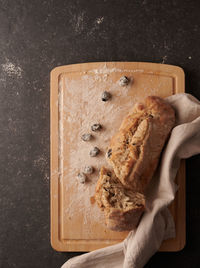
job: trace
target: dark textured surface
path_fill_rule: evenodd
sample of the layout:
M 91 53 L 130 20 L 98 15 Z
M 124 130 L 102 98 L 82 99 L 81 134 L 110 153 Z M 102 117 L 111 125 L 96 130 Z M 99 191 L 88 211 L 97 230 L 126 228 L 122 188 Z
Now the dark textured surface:
M 186 75 L 186 90 L 200 99 L 200 70 L 199 66 L 200 52 L 200 37 L 199 33 L 200 21 L 200 2 L 192 0 L 156 1 L 144 0 L 131 1 L 95 0 L 69 1 L 51 0 L 47 1 L 19 0 L 0 0 L 0 117 L 1 145 L 0 222 L 0 268 L 15 267 L 44 268 L 59 267 L 65 260 L 77 254 L 69 253 L 58 253 L 51 249 L 49 238 L 49 94 L 49 71 L 56 66 L 80 62 L 103 61 L 136 61 L 159 62 L 178 65 L 184 68 Z M 196 156 L 187 161 L 187 246 L 179 253 L 156 253 L 145 267 L 151 268 L 160 267 L 199 267 L 200 243 L 200 197 L 199 193 L 200 185 L 198 168 L 200 164 L 200 157 Z

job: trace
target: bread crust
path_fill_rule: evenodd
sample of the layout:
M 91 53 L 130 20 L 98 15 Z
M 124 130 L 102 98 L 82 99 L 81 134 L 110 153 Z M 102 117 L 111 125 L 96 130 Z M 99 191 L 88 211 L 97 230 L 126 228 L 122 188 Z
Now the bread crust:
M 95 198 L 99 207 L 104 211 L 107 227 L 112 230 L 119 231 L 131 230 L 136 228 L 145 209 L 145 199 L 144 192 L 152 177 L 158 164 L 161 152 L 172 128 L 175 122 L 175 113 L 171 106 L 162 99 L 155 96 L 150 96 L 145 99 L 144 103 L 138 103 L 134 106 L 132 111 L 125 117 L 118 131 L 112 138 L 106 155 L 107 161 L 114 170 L 110 172 L 102 166 L 99 179 L 96 186 Z
M 150 96 L 145 99 L 144 103 L 138 103 L 134 106 L 132 111 L 125 117 L 117 133 L 112 137 L 109 148 L 110 154 L 106 154 L 107 161 L 112 167 L 116 176 L 124 186 L 138 192 L 144 193 L 147 186 L 153 175 L 158 164 L 160 155 L 163 147 L 175 122 L 175 113 L 173 109 L 169 104 L 159 97 L 155 96 Z

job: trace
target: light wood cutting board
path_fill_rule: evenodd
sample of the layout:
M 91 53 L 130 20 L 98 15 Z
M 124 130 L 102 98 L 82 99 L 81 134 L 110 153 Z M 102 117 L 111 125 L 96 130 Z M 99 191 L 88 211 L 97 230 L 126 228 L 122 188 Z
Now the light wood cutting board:
M 142 101 L 147 95 L 157 95 L 161 97 L 166 97 L 178 93 L 184 92 L 184 72 L 180 67 L 160 64 L 133 62 L 99 62 L 69 65 L 58 67 L 52 70 L 51 75 L 51 243 L 53 248 L 58 251 L 89 251 L 114 244 L 120 242 L 127 236 L 127 232 L 116 232 L 108 230 L 104 224 L 102 214 L 93 201 L 93 195 L 100 167 L 105 161 L 104 155 L 110 138 L 117 130 L 124 116 L 137 101 Z M 176 238 L 164 241 L 160 249 L 162 251 L 179 251 L 185 246 L 185 164 L 182 162 L 176 178 L 179 188 L 174 201 L 170 208 L 176 224 Z M 90 143 L 81 141 L 80 136 L 86 132 L 90 132 L 90 125 L 98 122 L 103 124 L 104 128 Z M 89 177 L 86 185 L 80 185 L 75 175 L 87 164 L 92 164 L 95 168 L 95 173 Z M 102 153 L 96 158 L 89 159 L 89 151 L 92 146 L 98 146 Z M 132 80 L 128 87 L 120 87 L 118 82 L 120 77 L 126 75 Z M 112 99 L 105 103 L 101 101 L 101 94 L 103 90 L 111 91 Z

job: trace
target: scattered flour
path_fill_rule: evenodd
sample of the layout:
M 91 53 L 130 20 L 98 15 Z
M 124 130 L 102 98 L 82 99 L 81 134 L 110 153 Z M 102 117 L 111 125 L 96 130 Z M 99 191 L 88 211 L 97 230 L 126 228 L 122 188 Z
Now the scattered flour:
M 100 17 L 98 18 L 97 18 L 95 22 L 98 24 L 100 24 L 104 21 L 104 17 Z
M 80 13 L 75 19 L 75 21 L 74 28 L 75 26 L 75 31 L 78 33 L 82 32 L 82 31 L 84 28 L 84 18 L 85 12 Z
M 160 63 L 164 64 L 167 60 L 167 55 L 165 55 L 164 57 L 163 55 L 162 62 Z
M 33 161 L 33 163 L 34 167 L 35 167 L 42 172 L 44 177 L 43 177 L 45 181 L 48 181 L 49 179 L 48 164 L 49 164 L 48 160 L 47 155 L 41 155 Z
M 89 27 L 89 31 L 87 33 L 88 36 L 92 36 L 94 33 L 100 29 L 100 24 L 102 24 L 104 20 L 104 17 L 99 17 L 94 20 L 94 25 L 93 23 L 90 29 Z
M 7 59 L 5 64 L 2 64 L 2 70 L 9 76 L 14 76 L 18 78 L 22 78 L 22 68 L 18 66 L 17 66 L 13 63 L 11 62 Z
M 130 73 L 139 72 L 144 72 L 144 70 L 140 69 L 130 70 L 126 69 L 122 70 L 118 68 L 114 67 L 115 68 L 108 68 L 106 64 L 105 64 L 101 67 L 103 68 L 98 69 L 94 69 L 87 72 L 89 73 L 100 74 L 105 74 L 106 77 L 108 77 L 108 74 L 115 72 L 121 73 L 124 72 L 122 73 L 126 72 Z M 101 77 L 97 76 L 96 79 L 97 81 L 97 79 L 101 79 Z

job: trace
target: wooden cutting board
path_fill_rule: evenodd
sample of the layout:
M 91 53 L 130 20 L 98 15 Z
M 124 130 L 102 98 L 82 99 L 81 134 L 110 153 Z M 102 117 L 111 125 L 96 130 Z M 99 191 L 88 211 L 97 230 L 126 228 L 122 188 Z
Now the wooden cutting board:
M 137 101 L 142 101 L 147 95 L 157 95 L 161 97 L 166 97 L 178 93 L 184 92 L 184 72 L 180 67 L 151 63 L 129 62 L 101 62 L 99 63 L 84 63 L 58 67 L 52 70 L 51 75 L 51 243 L 53 248 L 58 251 L 89 251 L 111 245 L 120 242 L 127 236 L 127 232 L 116 232 L 108 230 L 104 224 L 102 213 L 92 199 L 100 167 L 105 164 L 105 152 L 110 138 L 117 130 L 121 123 L 122 119 Z M 182 162 L 176 178 L 179 188 L 174 201 L 170 208 L 176 224 L 176 238 L 164 241 L 160 249 L 162 251 L 179 251 L 185 246 L 185 164 Z M 77 179 L 77 175 L 86 165 L 92 165 L 96 168 L 94 174 L 90 175 L 86 184 L 80 184 Z M 101 123 L 103 127 L 102 131 L 94 135 L 94 139 L 89 142 L 82 142 L 81 134 L 90 132 L 90 126 L 95 123 Z M 131 79 L 131 83 L 126 87 L 121 87 L 118 82 L 120 78 L 125 75 Z M 91 158 L 88 153 L 93 146 L 99 147 L 101 151 L 99 156 Z M 112 95 L 111 101 L 102 102 L 101 95 L 104 90 L 110 91 Z

